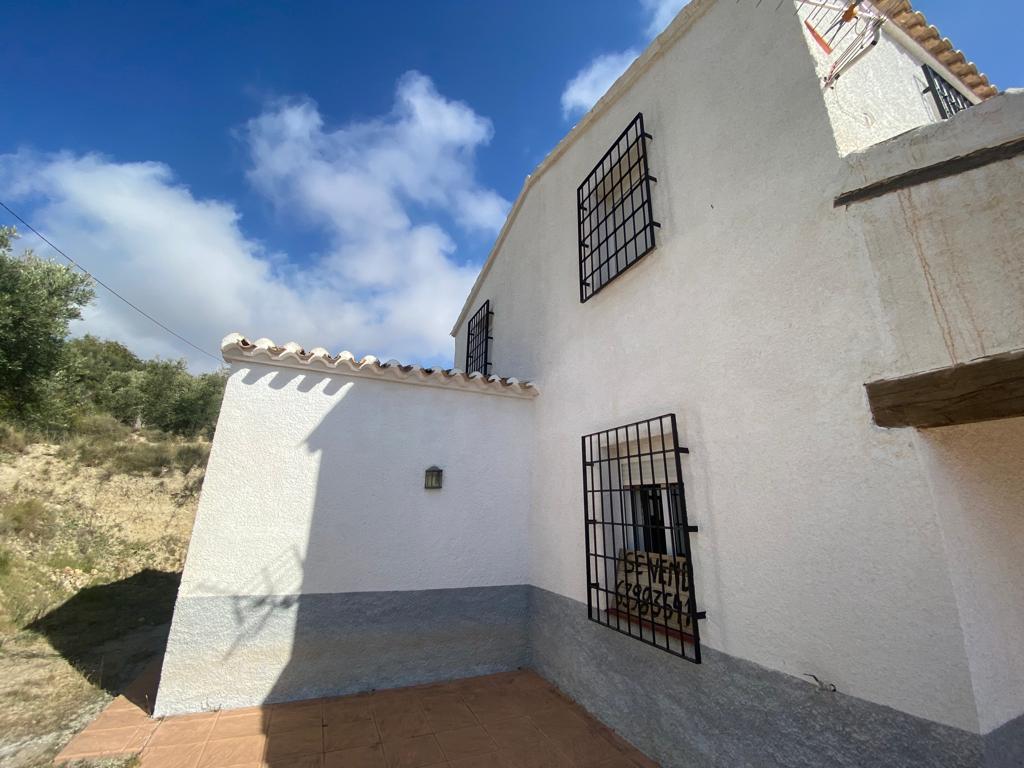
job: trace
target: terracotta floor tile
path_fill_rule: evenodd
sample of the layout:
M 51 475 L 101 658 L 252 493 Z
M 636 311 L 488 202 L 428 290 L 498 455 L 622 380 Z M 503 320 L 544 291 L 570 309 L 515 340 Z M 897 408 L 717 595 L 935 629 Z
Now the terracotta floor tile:
M 151 721 L 150 723 L 137 727 L 135 732 L 129 739 L 124 748 L 125 753 L 135 753 L 140 751 L 147 746 L 160 722 Z
M 552 747 L 544 745 L 535 745 L 527 747 L 519 747 L 503 750 L 499 753 L 504 761 L 512 768 L 573 768 L 572 763 L 560 752 Z
M 143 710 L 137 704 L 123 695 L 119 695 L 112 700 L 107 706 L 104 711 L 114 711 L 124 709 L 136 709 Z
M 324 768 L 386 768 L 386 763 L 383 751 L 380 745 L 376 745 L 369 747 L 363 747 L 341 751 L 327 752 L 324 757 Z
M 359 747 L 370 747 L 380 742 L 377 727 L 373 720 L 354 720 L 346 722 L 339 722 L 326 726 L 323 731 L 324 743 L 324 748 L 326 752 L 349 749 Z
M 318 700 L 275 705 L 271 709 L 268 733 L 272 734 L 286 731 L 302 729 L 322 725 L 322 714 L 323 702 Z
M 596 768 L 637 768 L 637 764 L 621 754 L 608 760 L 592 764 Z
M 402 711 L 384 713 L 375 718 L 383 741 L 396 741 L 430 733 L 431 729 L 422 713 L 418 711 L 412 712 Z
M 338 723 L 372 719 L 373 715 L 369 698 L 364 696 L 357 696 L 348 698 L 332 699 L 324 701 L 323 713 L 324 723 L 329 726 Z
M 134 706 L 132 707 L 122 707 L 113 710 L 107 708 L 88 726 L 92 730 L 101 730 L 113 728 L 127 727 L 144 725 L 152 721 L 144 711 Z
M 613 745 L 623 757 L 627 759 L 633 765 L 639 766 L 641 768 L 659 768 L 658 764 L 648 758 L 631 744 L 620 736 L 614 730 L 602 725 L 597 728 L 603 738 Z
M 149 746 L 153 747 L 160 746 L 192 744 L 204 742 L 208 737 L 214 725 L 216 718 L 212 716 L 197 717 L 185 715 L 167 718 L 160 723 L 150 739 Z
M 297 730 L 289 730 L 278 733 L 270 733 L 267 737 L 267 749 L 266 754 L 268 759 L 297 755 L 308 755 L 323 752 L 323 728 L 319 726 L 312 726 Z
M 226 711 L 216 720 L 210 735 L 210 739 L 215 739 L 262 734 L 267 732 L 269 723 L 269 713 L 258 711 L 251 711 L 238 715 Z
M 268 721 L 273 704 L 269 706 L 255 706 L 232 709 L 224 709 L 219 711 L 219 718 L 226 718 L 242 716 L 251 716 L 254 714 L 263 714 Z
M 197 768 L 198 763 L 204 746 L 201 742 L 194 744 L 180 744 L 164 746 L 149 747 L 142 752 L 140 762 L 142 768 Z
M 422 710 L 427 723 L 434 732 L 445 731 L 477 724 L 477 719 L 458 696 L 449 694 L 425 697 L 422 702 Z
M 552 739 L 555 745 L 563 754 L 567 756 L 572 764 L 578 766 L 592 766 L 621 756 L 621 752 L 592 729 L 581 734 L 559 739 Z
M 430 734 L 391 742 L 385 742 L 383 747 L 387 768 L 420 768 L 445 762 L 445 758 L 434 736 Z
M 509 764 L 499 753 L 486 753 L 486 754 L 471 756 L 449 761 L 448 768 L 508 768 Z
M 269 758 L 263 764 L 264 768 L 322 768 L 323 762 L 323 754 L 312 754 L 310 755 L 297 755 Z
M 88 728 L 74 737 L 59 755 L 62 760 L 86 755 L 115 754 L 124 752 L 127 744 L 137 731 L 137 727 L 132 726 L 119 728 L 94 731 Z
M 199 768 L 227 768 L 231 766 L 258 763 L 263 760 L 266 742 L 266 736 L 261 734 L 218 739 L 212 739 L 207 742 L 199 762 Z
M 547 742 L 547 737 L 541 732 L 532 719 L 526 716 L 522 716 L 485 724 L 485 728 L 501 749 L 507 749 L 521 747 L 531 747 Z
M 497 751 L 497 745 L 485 729 L 480 725 L 436 733 L 435 736 L 445 756 L 449 760 Z
M 422 696 L 418 694 L 414 695 L 405 695 L 391 691 L 380 694 L 375 694 L 371 700 L 371 708 L 375 716 L 420 713 Z
M 590 728 L 588 721 L 575 712 L 572 708 L 565 706 L 557 706 L 531 714 L 530 716 L 541 731 L 546 735 L 554 739 L 566 739 L 586 734 Z
M 487 692 L 482 694 L 469 694 L 465 699 L 466 704 L 480 722 L 484 723 L 511 718 L 526 713 L 514 697 L 504 696 L 496 692 Z
M 125 695 L 115 698 L 93 724 L 70 742 L 56 761 L 142 752 L 142 768 L 435 768 L 658 768 L 655 764 L 534 672 L 522 670 L 475 678 L 319 700 L 174 716 L 157 722 Z

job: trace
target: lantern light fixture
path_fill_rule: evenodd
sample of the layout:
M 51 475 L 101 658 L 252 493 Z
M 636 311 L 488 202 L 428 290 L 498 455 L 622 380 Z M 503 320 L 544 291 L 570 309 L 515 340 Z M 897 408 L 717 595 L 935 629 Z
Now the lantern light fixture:
M 434 490 L 442 488 L 442 482 L 443 470 L 436 466 L 431 466 L 425 470 L 424 484 L 424 488 Z

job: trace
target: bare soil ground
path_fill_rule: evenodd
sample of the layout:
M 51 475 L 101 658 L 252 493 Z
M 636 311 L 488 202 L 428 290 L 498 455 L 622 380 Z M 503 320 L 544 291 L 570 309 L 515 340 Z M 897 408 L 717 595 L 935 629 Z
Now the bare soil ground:
M 163 651 L 180 573 L 193 523 L 203 469 L 158 468 L 155 474 L 119 474 L 107 466 L 86 466 L 56 445 L 31 445 L 22 453 L 0 454 L 0 766 L 31 768 L 47 765 L 72 735 L 86 725 L 146 664 Z M 90 762 L 90 766 L 124 766 L 126 761 Z

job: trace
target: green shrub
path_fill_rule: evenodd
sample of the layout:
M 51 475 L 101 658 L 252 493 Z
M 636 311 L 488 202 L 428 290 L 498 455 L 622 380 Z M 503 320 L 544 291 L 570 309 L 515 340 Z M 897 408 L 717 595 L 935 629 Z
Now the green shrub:
M 111 415 L 104 413 L 79 415 L 73 418 L 72 425 L 72 432 L 78 436 L 109 441 L 118 441 L 126 439 L 131 434 L 131 430 Z
M 58 454 L 62 459 L 75 460 L 86 466 L 99 466 L 106 463 L 117 453 L 122 445 L 112 440 L 100 438 L 90 438 L 77 436 L 63 442 L 58 450 Z
M 90 553 L 79 553 L 65 551 L 52 554 L 47 560 L 47 565 L 54 570 L 60 570 L 67 568 L 88 572 L 94 570 L 97 564 L 94 556 Z
M 186 474 L 195 467 L 205 467 L 208 460 L 210 449 L 209 444 L 199 443 L 188 443 L 179 446 L 176 451 L 175 458 L 176 465 L 182 473 Z
M 0 452 L 5 453 L 23 453 L 28 446 L 29 442 L 26 433 L 11 425 L 5 424 L 0 424 Z
M 11 568 L 13 561 L 13 553 L 9 550 L 0 547 L 0 576 L 4 576 L 10 573 Z
M 52 537 L 55 520 L 53 511 L 37 499 L 24 499 L 24 500 L 8 502 L 0 506 L 0 534 L 13 534 L 34 536 L 42 539 Z
M 175 466 L 176 451 L 173 446 L 167 443 L 150 444 L 141 442 L 132 444 L 122 444 L 117 446 L 107 462 L 112 472 L 117 473 L 140 475 L 149 474 L 157 477 L 165 470 Z

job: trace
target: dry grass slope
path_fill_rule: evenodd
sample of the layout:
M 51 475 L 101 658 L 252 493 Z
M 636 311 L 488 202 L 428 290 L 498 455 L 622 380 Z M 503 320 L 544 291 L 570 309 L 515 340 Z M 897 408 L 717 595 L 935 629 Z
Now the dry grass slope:
M 100 416 L 95 424 L 83 425 L 78 437 L 61 444 L 39 443 L 15 429 L 0 424 L 0 765 L 23 768 L 47 765 L 71 735 L 81 728 L 163 647 L 194 516 L 209 444 L 176 440 L 155 433 L 137 434 Z M 106 762 L 96 766 L 124 768 L 126 761 Z

